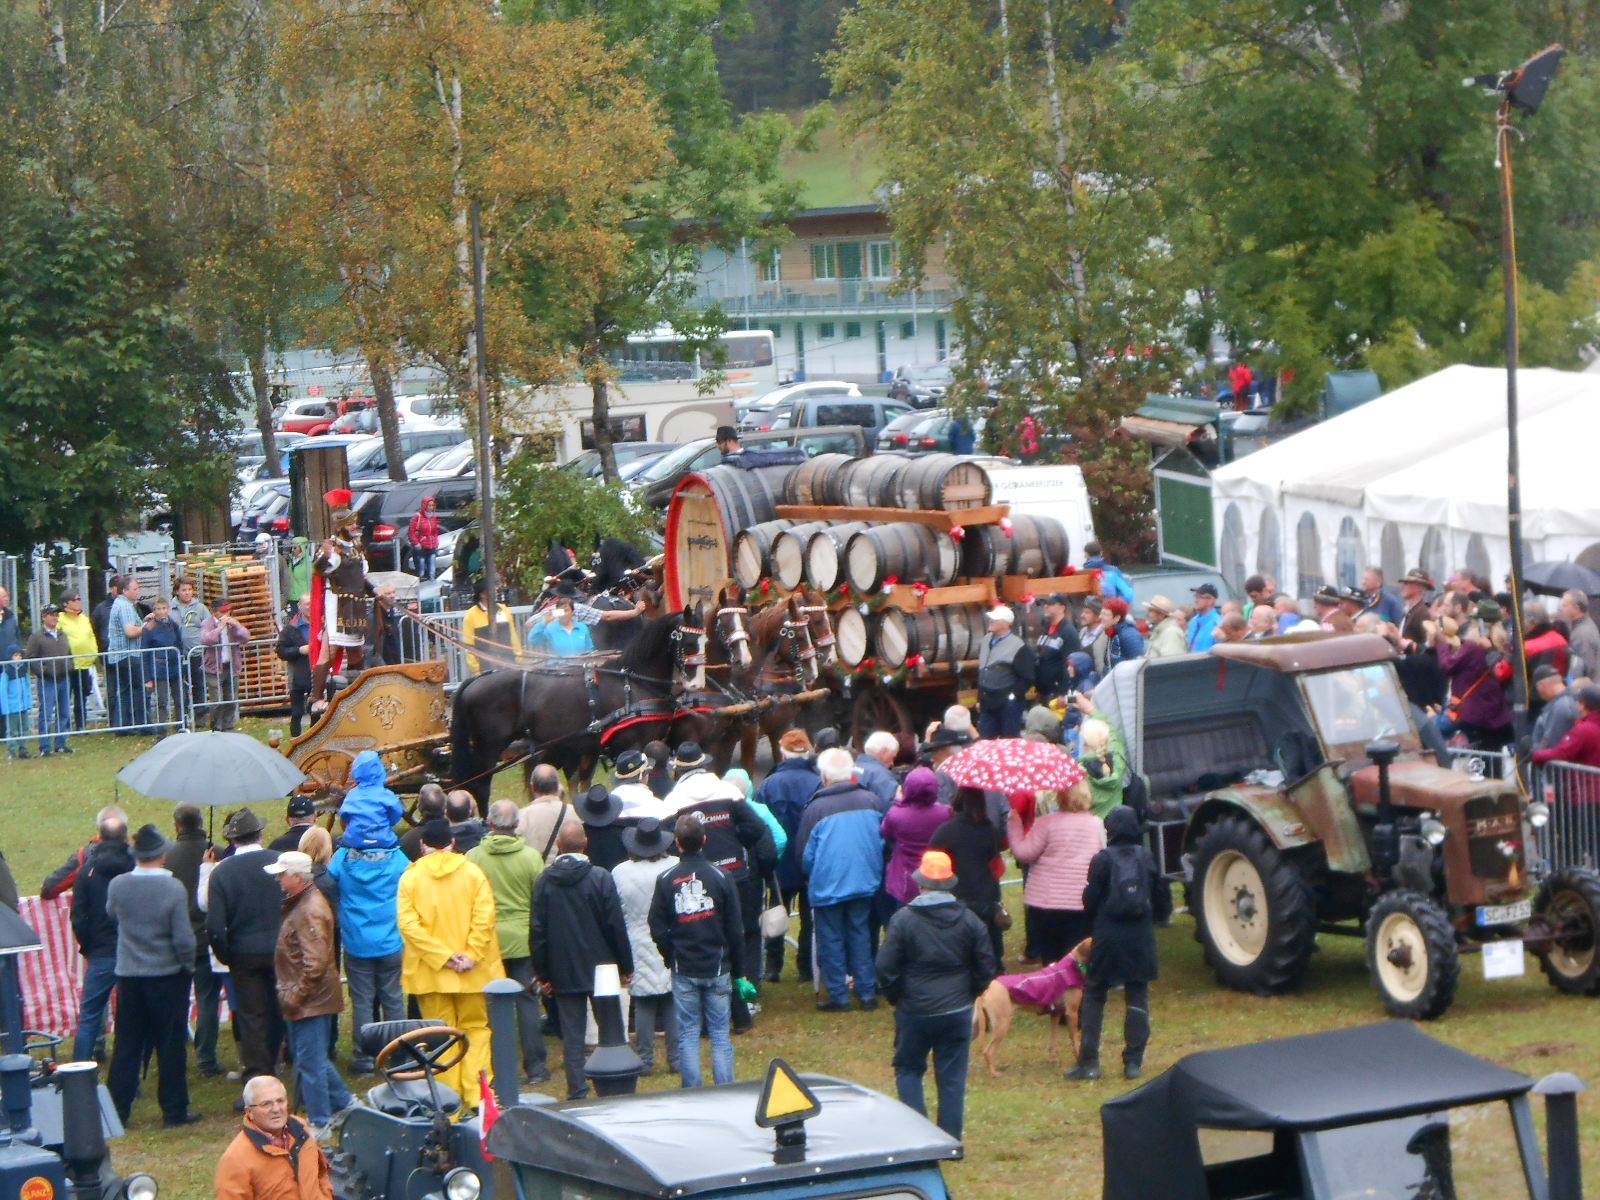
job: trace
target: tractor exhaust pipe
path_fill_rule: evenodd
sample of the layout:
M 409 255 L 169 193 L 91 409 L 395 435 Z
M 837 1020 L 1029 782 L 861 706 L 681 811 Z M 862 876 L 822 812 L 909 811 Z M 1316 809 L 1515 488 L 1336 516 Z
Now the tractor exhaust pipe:
M 1547 1151 L 1550 1200 L 1582 1200 L 1581 1158 L 1577 1114 L 1577 1097 L 1587 1086 L 1573 1073 L 1559 1072 L 1543 1077 L 1532 1090 L 1545 1098 L 1547 1122 Z
M 61 1064 L 53 1075 L 61 1100 L 63 1135 L 62 1155 L 70 1182 L 69 1191 L 72 1196 L 99 1197 L 101 1188 L 100 1175 L 107 1153 L 99 1102 L 97 1064 L 91 1060 Z

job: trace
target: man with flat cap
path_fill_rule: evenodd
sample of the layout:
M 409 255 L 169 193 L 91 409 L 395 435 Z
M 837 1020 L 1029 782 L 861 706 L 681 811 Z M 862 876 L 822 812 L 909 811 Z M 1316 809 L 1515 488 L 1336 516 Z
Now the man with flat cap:
M 1217 607 L 1219 593 L 1215 584 L 1203 583 L 1193 589 L 1194 609 L 1186 628 L 1187 649 L 1194 654 L 1208 651 L 1216 642 L 1221 615 Z
M 298 793 L 290 799 L 287 808 L 287 830 L 274 839 L 267 848 L 278 852 L 298 850 L 302 836 L 315 823 L 316 805 L 312 797 Z
M 275 956 L 281 921 L 282 893 L 276 879 L 264 869 L 276 861 L 280 852 L 262 847 L 263 820 L 246 807 L 229 816 L 222 831 L 233 850 L 205 879 L 201 905 L 206 911 L 206 926 L 212 951 L 231 973 L 234 1010 L 242 1072 L 247 1077 L 274 1074 L 284 1036 L 284 1026 L 277 998 Z

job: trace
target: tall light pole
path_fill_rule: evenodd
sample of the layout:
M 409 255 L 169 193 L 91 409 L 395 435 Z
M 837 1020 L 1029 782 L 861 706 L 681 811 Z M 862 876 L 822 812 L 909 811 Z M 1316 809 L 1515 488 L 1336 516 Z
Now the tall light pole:
M 483 577 L 489 590 L 487 608 L 492 628 L 499 595 L 494 560 L 494 508 L 490 418 L 486 378 L 486 347 L 484 305 L 485 273 L 481 242 L 480 205 L 474 198 L 470 209 L 475 341 L 474 374 L 477 408 L 476 451 L 480 501 L 480 548 Z
M 1466 79 L 1465 85 L 1482 87 L 1501 98 L 1496 117 L 1496 154 L 1502 214 L 1502 262 L 1504 305 L 1504 351 L 1506 360 L 1508 549 L 1510 558 L 1509 591 L 1511 599 L 1513 666 L 1513 711 L 1518 739 L 1526 734 L 1530 689 L 1523 634 L 1522 601 L 1523 556 L 1517 375 L 1519 343 L 1517 271 L 1512 154 L 1512 134 L 1521 135 L 1510 122 L 1514 111 L 1536 114 L 1564 53 L 1562 46 L 1552 45 L 1511 71 Z

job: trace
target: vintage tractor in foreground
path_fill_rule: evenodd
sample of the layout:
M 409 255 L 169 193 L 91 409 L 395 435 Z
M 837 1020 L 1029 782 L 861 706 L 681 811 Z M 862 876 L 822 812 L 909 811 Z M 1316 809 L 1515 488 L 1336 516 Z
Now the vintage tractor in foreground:
M 1424 752 L 1385 640 L 1373 635 L 1311 635 L 1220 645 L 1208 653 L 1122 664 L 1094 692 L 1095 707 L 1125 734 L 1131 769 L 1147 780 L 1152 845 L 1168 877 L 1183 880 L 1205 958 L 1226 986 L 1265 995 L 1293 989 L 1307 973 L 1318 933 L 1365 937 L 1370 974 L 1392 1016 L 1416 1019 L 1438 1018 L 1455 998 L 1461 954 L 1489 949 L 1501 963 L 1511 942 L 1534 952 L 1552 985 L 1569 994 L 1600 996 L 1600 874 L 1580 869 L 1555 872 L 1537 886 L 1530 874 L 1529 832 L 1549 821 L 1543 802 L 1524 804 L 1516 783 L 1443 768 Z M 1510 954 L 1510 970 L 1520 971 L 1521 953 Z

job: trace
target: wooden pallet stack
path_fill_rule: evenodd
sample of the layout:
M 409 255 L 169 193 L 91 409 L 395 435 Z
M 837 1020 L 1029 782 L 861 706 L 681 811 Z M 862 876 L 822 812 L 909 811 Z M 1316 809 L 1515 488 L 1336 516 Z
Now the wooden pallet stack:
M 248 629 L 253 643 L 276 638 L 279 632 L 278 614 L 274 605 L 269 566 L 248 555 L 200 554 L 182 557 L 177 577 L 195 579 L 199 596 L 209 609 L 224 596 L 232 601 L 232 615 Z M 239 687 L 240 706 L 247 711 L 280 706 L 287 691 L 285 665 L 270 648 L 252 648 L 246 651 Z

